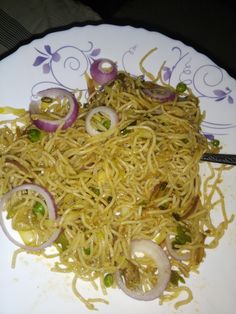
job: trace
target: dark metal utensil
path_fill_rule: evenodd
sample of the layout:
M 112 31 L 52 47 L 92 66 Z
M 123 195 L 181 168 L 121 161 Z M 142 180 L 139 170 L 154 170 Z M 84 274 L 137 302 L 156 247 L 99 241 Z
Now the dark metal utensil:
M 227 164 L 232 165 L 236 165 L 236 155 L 234 154 L 220 154 L 206 153 L 202 156 L 201 160 L 204 161 L 212 162 L 217 163 Z

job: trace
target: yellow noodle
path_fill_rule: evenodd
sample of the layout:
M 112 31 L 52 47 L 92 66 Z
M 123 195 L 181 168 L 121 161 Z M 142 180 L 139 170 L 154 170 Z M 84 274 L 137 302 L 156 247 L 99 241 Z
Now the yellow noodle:
M 16 250 L 15 251 L 13 254 L 12 258 L 11 267 L 14 269 L 16 266 L 17 258 L 20 253 L 25 252 L 23 249 L 20 248 Z

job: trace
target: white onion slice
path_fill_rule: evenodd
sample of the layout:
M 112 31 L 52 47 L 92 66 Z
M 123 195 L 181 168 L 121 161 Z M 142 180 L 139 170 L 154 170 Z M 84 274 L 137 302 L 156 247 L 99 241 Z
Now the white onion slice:
M 68 99 L 70 107 L 68 113 L 62 118 L 57 120 L 37 119 L 32 119 L 33 124 L 40 129 L 44 130 L 48 132 L 55 132 L 60 125 L 63 125 L 61 129 L 66 129 L 72 125 L 77 118 L 78 117 L 79 109 L 79 105 L 74 95 L 68 91 L 64 89 L 60 88 L 51 88 L 49 89 L 43 90 L 37 93 L 37 96 L 41 99 L 37 101 L 33 100 L 30 104 L 30 109 L 29 109 L 31 114 L 35 114 L 39 113 L 39 106 L 43 97 L 48 97 L 53 98 L 57 97 L 61 99 L 65 97 Z
M 170 236 L 171 235 L 167 235 L 165 242 L 166 243 L 166 247 L 170 255 L 175 259 L 181 261 L 186 261 L 190 259 L 190 252 L 188 252 L 181 254 L 179 251 L 172 248 L 172 242 Z
M 19 191 L 26 190 L 31 190 L 36 192 L 42 196 L 46 203 L 48 210 L 48 215 L 50 220 L 56 220 L 56 206 L 54 200 L 52 196 L 47 190 L 40 186 L 35 184 L 24 184 L 14 188 L 2 196 L 1 200 L 0 201 L 0 227 L 1 225 L 3 231 L 9 240 L 17 246 L 24 249 L 28 251 L 38 251 L 43 249 L 53 244 L 53 243 L 57 238 L 61 230 L 59 229 L 52 233 L 52 234 L 47 241 L 36 247 L 29 246 L 22 243 L 14 239 L 7 229 L 5 225 L 2 213 L 3 210 L 7 201 L 11 198 L 13 194 Z
M 167 286 L 169 282 L 171 273 L 171 268 L 169 260 L 162 248 L 154 242 L 150 240 L 143 239 L 141 240 L 133 240 L 131 243 L 131 254 L 133 255 L 137 252 L 141 252 L 147 255 L 153 259 L 157 266 L 158 270 L 158 278 L 157 283 L 151 290 L 146 292 L 133 290 L 127 288 L 123 279 L 120 272 L 116 272 L 116 278 L 117 284 L 121 290 L 131 297 L 138 300 L 149 301 L 153 300 L 159 297 L 163 293 Z
M 87 131 L 89 135 L 94 136 L 101 133 L 92 126 L 91 121 L 92 118 L 95 114 L 100 113 L 104 114 L 104 115 L 108 116 L 111 122 L 109 130 L 115 127 L 117 125 L 118 121 L 118 117 L 116 111 L 110 107 L 104 106 L 100 106 L 95 108 L 94 108 L 90 111 L 89 112 L 86 117 L 85 124 L 86 131 Z

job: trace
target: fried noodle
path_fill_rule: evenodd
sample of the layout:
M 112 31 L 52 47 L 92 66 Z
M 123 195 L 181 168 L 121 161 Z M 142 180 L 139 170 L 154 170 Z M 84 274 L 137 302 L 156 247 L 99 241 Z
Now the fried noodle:
M 224 198 L 219 186 L 222 179 L 222 172 L 226 167 L 214 168 L 209 164 L 210 174 L 203 184 L 203 191 L 199 170 L 202 153 L 215 150 L 202 133 L 200 127 L 203 117 L 199 107 L 199 101 L 189 88 L 182 96 L 163 103 L 153 100 L 141 91 L 148 83 L 141 77 L 134 77 L 124 72 L 120 72 L 117 79 L 92 95 L 87 103 L 81 108 L 79 116 L 74 125 L 66 130 L 59 129 L 53 133 L 43 132 L 42 138 L 37 142 L 32 143 L 26 133 L 32 126 L 28 113 L 24 113 L 24 117 L 18 118 L 24 125 L 13 129 L 5 126 L 0 129 L 1 145 L 1 180 L 1 195 L 24 183 L 34 183 L 45 187 L 53 196 L 57 205 L 58 223 L 62 231 L 63 240 L 55 242 L 56 254 L 48 255 L 43 251 L 36 253 L 48 258 L 58 256 L 52 271 L 74 273 L 73 285 L 74 294 L 90 309 L 94 309 L 94 302 L 107 302 L 102 299 L 85 299 L 78 290 L 76 282 L 80 279 L 91 282 L 96 289 L 98 278 L 105 294 L 106 288 L 101 281 L 106 273 L 114 274 L 118 270 L 123 270 L 129 267 L 130 255 L 130 242 L 134 239 L 153 239 L 165 249 L 165 240 L 168 234 L 176 234 L 176 229 L 179 225 L 188 232 L 192 240 L 176 247 L 190 252 L 190 259 L 186 261 L 177 261 L 169 254 L 171 266 L 180 276 L 189 277 L 191 271 L 196 271 L 204 257 L 206 248 L 215 248 L 231 220 L 227 218 L 224 202 Z M 32 246 L 40 244 L 48 238 L 56 224 L 47 220 L 47 212 L 40 219 L 32 215 L 33 204 L 37 201 L 42 201 L 38 195 L 31 191 L 27 193 L 17 192 L 7 206 L 8 214 L 15 208 L 11 217 L 13 228 L 19 232 L 25 242 Z M 116 127 L 92 137 L 86 132 L 85 117 L 91 109 L 101 105 L 113 108 L 118 113 L 119 121 Z M 165 292 L 161 297 L 161 302 L 176 298 L 182 291 L 188 292 L 187 300 L 176 302 L 176 307 L 189 302 L 192 298 L 191 290 L 183 284 L 170 282 Z M 216 226 L 211 219 L 212 211 L 219 205 L 222 212 L 222 221 Z M 62 116 L 66 109 L 64 104 L 55 107 L 58 116 Z M 53 104 L 51 112 L 41 113 L 50 117 L 55 117 Z M 174 92 L 173 87 L 167 86 Z

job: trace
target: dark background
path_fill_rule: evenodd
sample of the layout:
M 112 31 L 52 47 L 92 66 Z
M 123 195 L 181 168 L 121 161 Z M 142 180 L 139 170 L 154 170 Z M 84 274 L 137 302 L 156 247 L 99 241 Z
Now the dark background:
M 13 52 L 19 47 L 30 42 L 36 38 L 40 38 L 51 32 L 67 29 L 73 26 L 80 26 L 88 24 L 102 24 L 106 23 L 118 25 L 130 25 L 136 27 L 141 27 L 161 33 L 171 38 L 179 40 L 206 55 L 219 66 L 225 69 L 230 75 L 236 79 L 236 0 L 164 0 L 45 0 L 4 0 L 0 0 L 0 60 Z M 27 13 L 26 17 L 19 12 Z
M 205 54 L 212 59 L 215 63 L 228 71 L 230 75 L 236 78 L 236 1 L 230 0 L 224 0 L 206 1 L 200 0 L 196 1 L 190 0 L 187 1 L 179 0 L 102 0 L 98 1 L 94 0 L 82 0 L 82 2 L 90 6 L 101 15 L 104 22 L 121 25 L 129 24 L 130 25 L 143 27 L 160 32 L 172 38 L 180 40 L 186 44 Z

